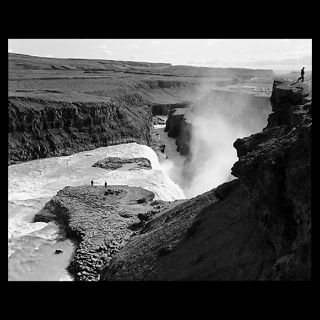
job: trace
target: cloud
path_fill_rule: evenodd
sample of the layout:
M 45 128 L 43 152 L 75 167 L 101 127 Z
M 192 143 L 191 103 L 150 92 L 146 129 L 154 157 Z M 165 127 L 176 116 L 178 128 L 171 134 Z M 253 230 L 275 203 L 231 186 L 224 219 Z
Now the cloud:
M 212 46 L 217 43 L 221 41 L 220 39 L 211 39 L 211 40 L 207 42 L 207 44 L 208 46 Z
M 112 56 L 113 54 L 113 52 L 112 51 L 108 49 L 106 45 L 100 45 L 99 47 L 98 45 L 98 50 L 104 55 L 108 56 Z
M 216 66 L 220 65 L 222 61 L 218 59 L 215 59 L 210 61 L 209 60 L 208 65 L 216 65 Z
M 160 52 L 160 54 L 167 55 L 172 55 L 176 52 L 173 50 L 164 50 Z
M 130 49 L 139 49 L 140 48 L 139 45 L 135 44 L 132 44 L 127 47 Z
M 151 46 L 156 47 L 154 46 L 158 46 L 162 43 L 158 40 L 153 40 L 150 42 Z
M 238 61 L 238 64 L 242 65 L 246 65 L 249 67 L 255 67 L 272 69 L 284 67 L 293 68 L 299 67 L 301 65 L 305 65 L 311 67 L 312 63 L 312 54 L 310 50 L 304 50 L 300 51 L 296 51 L 288 52 L 280 54 L 274 54 L 269 56 L 265 58 L 256 58 L 245 61 L 246 60 Z
M 133 54 L 129 56 L 129 59 L 131 59 L 135 60 L 140 58 L 140 56 L 135 54 Z
M 253 55 L 248 55 L 248 54 L 239 56 L 235 59 L 215 59 L 207 60 L 203 58 L 198 60 L 187 61 L 188 65 L 200 66 L 213 67 L 219 67 L 226 68 L 230 67 L 237 68 L 269 69 L 293 69 L 300 68 L 301 65 L 306 66 L 306 68 L 311 68 L 312 64 L 312 54 L 311 50 L 298 50 L 289 52 L 277 53 L 262 57 L 258 57 Z
M 12 53 L 13 52 L 12 49 L 8 48 L 8 52 Z

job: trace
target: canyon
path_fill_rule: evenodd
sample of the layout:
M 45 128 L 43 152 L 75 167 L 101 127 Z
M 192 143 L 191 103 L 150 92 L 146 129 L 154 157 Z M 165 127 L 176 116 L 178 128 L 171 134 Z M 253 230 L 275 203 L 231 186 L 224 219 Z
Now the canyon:
M 312 82 L 298 83 L 277 79 L 271 70 L 220 69 L 118 61 L 73 59 L 55 59 L 9 54 L 9 86 L 8 109 L 9 114 L 8 155 L 9 168 L 46 158 L 66 156 L 61 165 L 73 155 L 82 154 L 79 169 L 89 173 L 69 184 L 54 182 L 57 193 L 35 214 L 34 223 L 56 222 L 67 238 L 77 242 L 68 270 L 76 280 L 92 281 L 105 280 L 311 280 L 311 136 Z M 185 198 L 175 184 L 163 174 L 157 161 L 169 161 L 166 150 L 155 129 L 157 125 L 163 126 L 169 137 L 175 139 L 178 152 L 185 158 L 181 172 L 184 180 L 180 185 L 189 199 Z M 246 84 L 254 78 L 264 79 L 265 83 L 273 84 L 271 97 L 241 92 L 226 87 Z M 217 157 L 222 152 L 225 168 L 213 168 L 212 157 Z M 236 155 L 222 149 L 214 149 L 221 144 L 233 144 Z M 91 174 L 99 184 L 91 187 L 84 182 Z M 117 156 L 122 144 L 134 153 Z M 109 155 L 103 150 L 112 146 L 116 152 Z M 130 183 L 121 184 L 126 175 L 132 176 Z M 46 171 L 44 178 L 52 179 L 52 174 Z M 49 182 L 47 194 L 53 196 Z M 155 153 L 148 150 L 140 147 L 152 147 Z M 104 179 L 108 180 L 108 187 L 103 187 Z M 172 196 L 166 195 L 168 185 Z M 67 173 L 74 176 L 76 169 Z
M 149 221 L 140 232 L 138 236 L 132 238 L 124 248 L 113 257 L 109 266 L 104 269 L 102 276 L 104 280 L 293 280 L 311 280 L 311 112 L 312 102 L 311 83 L 292 85 L 287 81 L 274 81 L 271 99 L 273 112 L 268 116 L 268 125 L 263 131 L 246 138 L 236 140 L 234 144 L 239 158 L 232 168 L 232 173 L 238 178 L 185 202 Z
M 9 53 L 8 110 L 8 165 L 40 158 L 69 155 L 73 153 L 116 144 L 134 142 L 151 146 L 151 127 L 154 115 L 167 115 L 171 109 L 188 107 L 192 101 L 200 95 L 204 96 L 213 86 L 220 87 L 222 79 L 227 84 L 235 84 L 256 77 L 263 76 L 270 80 L 273 75 L 272 70 L 228 69 L 221 69 L 181 66 L 173 66 L 169 64 L 160 64 L 98 60 L 45 58 Z

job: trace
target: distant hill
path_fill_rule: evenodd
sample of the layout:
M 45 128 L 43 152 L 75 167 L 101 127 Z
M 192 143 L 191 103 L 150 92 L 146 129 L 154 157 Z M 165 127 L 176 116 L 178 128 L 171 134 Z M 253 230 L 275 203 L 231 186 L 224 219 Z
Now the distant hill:
M 273 76 L 274 74 L 272 70 L 271 70 L 236 68 L 218 68 L 198 67 L 182 65 L 178 65 L 174 66 L 168 63 L 154 63 L 146 62 L 124 61 L 111 60 L 91 59 L 70 59 L 52 58 L 24 55 L 22 54 L 8 53 L 9 65 L 9 76 L 13 75 L 16 72 L 29 71 L 44 70 L 48 71 L 58 70 L 66 72 L 66 71 L 99 72 L 106 72 L 110 71 L 143 74 L 156 74 L 166 76 L 203 77 L 232 77 L 247 78 L 255 76 Z

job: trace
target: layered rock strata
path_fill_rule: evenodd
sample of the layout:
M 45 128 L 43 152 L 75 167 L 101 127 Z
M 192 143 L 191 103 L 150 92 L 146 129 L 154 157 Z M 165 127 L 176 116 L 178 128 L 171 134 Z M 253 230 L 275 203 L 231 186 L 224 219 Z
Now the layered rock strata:
M 132 142 L 148 145 L 150 144 L 150 126 L 152 122 L 152 116 L 151 112 L 138 97 L 133 96 L 129 105 L 125 102 L 114 101 L 89 103 L 81 102 L 60 102 L 44 100 L 35 98 L 9 97 L 8 158 L 8 163 L 12 164 L 34 159 L 55 156 L 69 155 L 73 153 L 93 149 L 99 147 Z

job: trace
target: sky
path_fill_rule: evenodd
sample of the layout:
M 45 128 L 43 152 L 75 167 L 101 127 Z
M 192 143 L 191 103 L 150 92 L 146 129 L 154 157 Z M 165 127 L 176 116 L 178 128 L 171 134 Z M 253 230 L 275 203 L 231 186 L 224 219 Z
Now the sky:
M 275 71 L 298 71 L 305 65 L 306 71 L 311 70 L 312 39 L 8 39 L 8 51 L 17 53 L 47 57 L 64 58 L 78 58 L 135 61 L 152 62 L 163 62 L 175 65 L 185 65 L 211 67 L 228 67 L 262 69 L 271 69 Z

